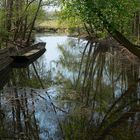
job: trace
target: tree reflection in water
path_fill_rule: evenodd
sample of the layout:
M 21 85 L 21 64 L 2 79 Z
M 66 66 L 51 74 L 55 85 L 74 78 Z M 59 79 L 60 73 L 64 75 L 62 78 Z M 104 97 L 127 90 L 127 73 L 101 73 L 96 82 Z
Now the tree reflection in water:
M 52 107 L 52 103 L 49 99 L 47 95 L 47 93 L 45 89 L 36 89 L 41 87 L 40 81 L 39 81 L 34 73 L 32 68 L 29 69 L 14 69 L 12 73 L 10 81 L 8 84 L 8 88 L 0 92 L 0 118 L 1 116 L 0 123 L 0 139 L 3 140 L 20 140 L 18 139 L 25 140 L 40 140 L 40 139 L 44 140 L 48 139 L 49 140 L 56 137 L 59 139 L 60 135 L 61 137 L 61 132 L 58 127 L 59 127 L 58 121 L 55 115 L 56 115 Z M 40 79 L 45 83 L 44 79 Z
M 69 78 L 64 71 L 59 72 L 58 77 L 64 81 L 63 88 L 60 90 L 61 94 L 61 98 L 64 102 L 65 105 L 69 106 L 69 115 L 63 121 L 63 128 L 65 132 L 66 139 L 73 139 L 92 140 L 90 139 L 99 140 L 105 140 L 103 139 L 112 140 L 119 139 L 123 140 L 129 139 L 138 140 L 140 137 L 139 133 L 140 129 L 140 124 L 139 120 L 140 116 L 139 91 L 139 65 L 134 64 L 129 62 L 121 53 L 120 49 L 115 47 L 109 47 L 109 45 L 103 45 L 92 43 L 87 42 L 84 49 L 82 48 L 83 52 L 82 54 L 76 53 L 74 55 L 73 51 L 75 51 L 75 46 L 65 49 L 64 45 L 59 47 L 62 53 L 59 63 L 64 67 L 67 72 L 71 74 Z
M 36 118 L 35 117 L 35 110 L 33 97 L 30 94 L 30 98 L 29 95 L 28 97 L 25 89 L 23 89 L 17 90 L 16 88 L 12 88 L 10 89 L 3 94 L 8 94 L 8 96 L 3 97 L 3 96 L 1 97 L 2 103 L 1 109 L 3 110 L 5 115 L 0 122 L 1 124 L 1 139 L 13 140 L 18 139 L 27 139 L 31 140 L 33 139 L 38 140 L 39 138 L 39 131 Z M 32 92 L 31 90 L 30 92 Z
M 16 70 L 13 71 L 10 82 L 8 84 L 8 88 L 0 92 L 0 138 L 3 140 L 13 140 L 17 139 L 28 140 L 63 140 L 61 139 L 70 140 L 139 140 L 140 136 L 140 95 L 139 74 L 140 76 L 139 64 L 130 62 L 121 52 L 122 52 L 120 48 L 104 43 L 94 43 L 78 40 L 73 38 L 69 38 L 67 43 L 59 45 L 59 49 L 61 53 L 58 61 L 53 61 L 53 67 L 55 63 L 56 65 L 50 70 L 44 66 L 46 60 L 42 57 L 35 64 L 36 67 L 42 82 L 47 90 L 48 91 L 40 89 L 41 85 L 34 72 L 33 68 Z M 50 91 L 52 98 L 50 100 L 46 93 Z

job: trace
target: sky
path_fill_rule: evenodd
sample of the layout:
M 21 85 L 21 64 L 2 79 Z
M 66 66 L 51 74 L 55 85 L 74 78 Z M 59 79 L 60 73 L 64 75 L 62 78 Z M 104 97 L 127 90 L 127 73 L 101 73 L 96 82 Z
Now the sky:
M 59 11 L 61 9 L 57 6 L 45 6 L 43 7 L 45 11 L 50 12 Z

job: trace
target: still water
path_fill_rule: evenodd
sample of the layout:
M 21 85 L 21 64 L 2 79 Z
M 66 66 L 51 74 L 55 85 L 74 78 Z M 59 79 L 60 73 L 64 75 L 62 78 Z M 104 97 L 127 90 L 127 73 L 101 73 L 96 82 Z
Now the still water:
M 119 46 L 117 46 L 110 42 L 100 43 L 93 43 L 80 39 L 64 36 L 50 36 L 43 34 L 38 34 L 36 37 L 36 42 L 43 41 L 47 43 L 46 46 L 47 51 L 34 63 L 39 76 L 38 78 L 32 65 L 26 69 L 14 69 L 11 73 L 10 79 L 0 92 L 0 140 L 140 140 L 140 87 L 139 82 L 140 75 L 139 60 L 126 50 Z

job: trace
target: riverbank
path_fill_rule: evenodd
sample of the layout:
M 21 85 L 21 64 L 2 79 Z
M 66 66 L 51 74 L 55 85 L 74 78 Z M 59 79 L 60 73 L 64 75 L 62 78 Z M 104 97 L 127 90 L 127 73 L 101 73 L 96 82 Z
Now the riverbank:
M 99 35 L 99 37 L 98 38 L 90 37 L 89 35 L 82 26 L 78 28 L 79 27 L 75 28 L 77 27 L 69 27 L 69 25 L 62 23 L 64 24 L 60 24 L 60 22 L 58 20 L 54 19 L 52 20 L 48 20 L 40 22 L 36 24 L 35 29 L 36 33 L 46 33 L 53 34 L 57 34 L 61 35 L 60 34 L 69 36 L 70 37 L 75 37 L 83 39 L 90 40 L 90 42 L 98 42 L 98 41 L 103 39 L 106 38 L 102 36 L 104 35 Z
M 61 32 L 65 32 L 65 30 L 69 27 L 65 26 L 67 25 L 63 26 L 60 25 L 58 20 L 44 20 L 46 21 L 42 21 L 36 24 L 35 29 L 37 32 L 41 33 L 46 32 L 53 33 L 57 33 L 61 31 Z
M 59 21 L 55 19 L 56 20 L 49 20 L 43 21 L 39 23 L 38 22 L 35 26 L 35 31 L 38 33 L 48 33 L 55 34 L 53 33 L 61 34 L 65 35 L 70 36 L 78 37 L 79 33 L 78 28 L 73 27 L 69 27 L 67 24 L 63 24 L 59 22 Z

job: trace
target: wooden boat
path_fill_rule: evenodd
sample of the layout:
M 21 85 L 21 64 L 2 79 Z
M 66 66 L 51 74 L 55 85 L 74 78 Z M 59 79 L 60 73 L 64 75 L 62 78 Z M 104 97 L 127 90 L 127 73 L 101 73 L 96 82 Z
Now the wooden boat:
M 0 50 L 0 89 L 7 83 L 7 79 L 9 79 L 9 74 L 8 74 L 11 70 L 12 59 L 9 57 L 9 50 L 7 48 L 3 48 L 1 49 Z
M 36 60 L 46 51 L 45 47 L 46 43 L 42 42 L 38 42 L 40 43 L 35 44 L 20 51 L 18 55 L 16 54 L 17 55 L 13 55 L 9 56 L 13 59 L 12 67 L 17 68 L 24 68 L 28 66 Z
M 9 56 L 9 50 L 6 48 L 2 48 L 4 49 L 0 49 L 0 76 L 2 72 L 3 74 L 3 70 L 4 72 L 6 68 L 7 69 L 9 66 L 10 68 L 11 63 L 12 65 L 12 60 Z

